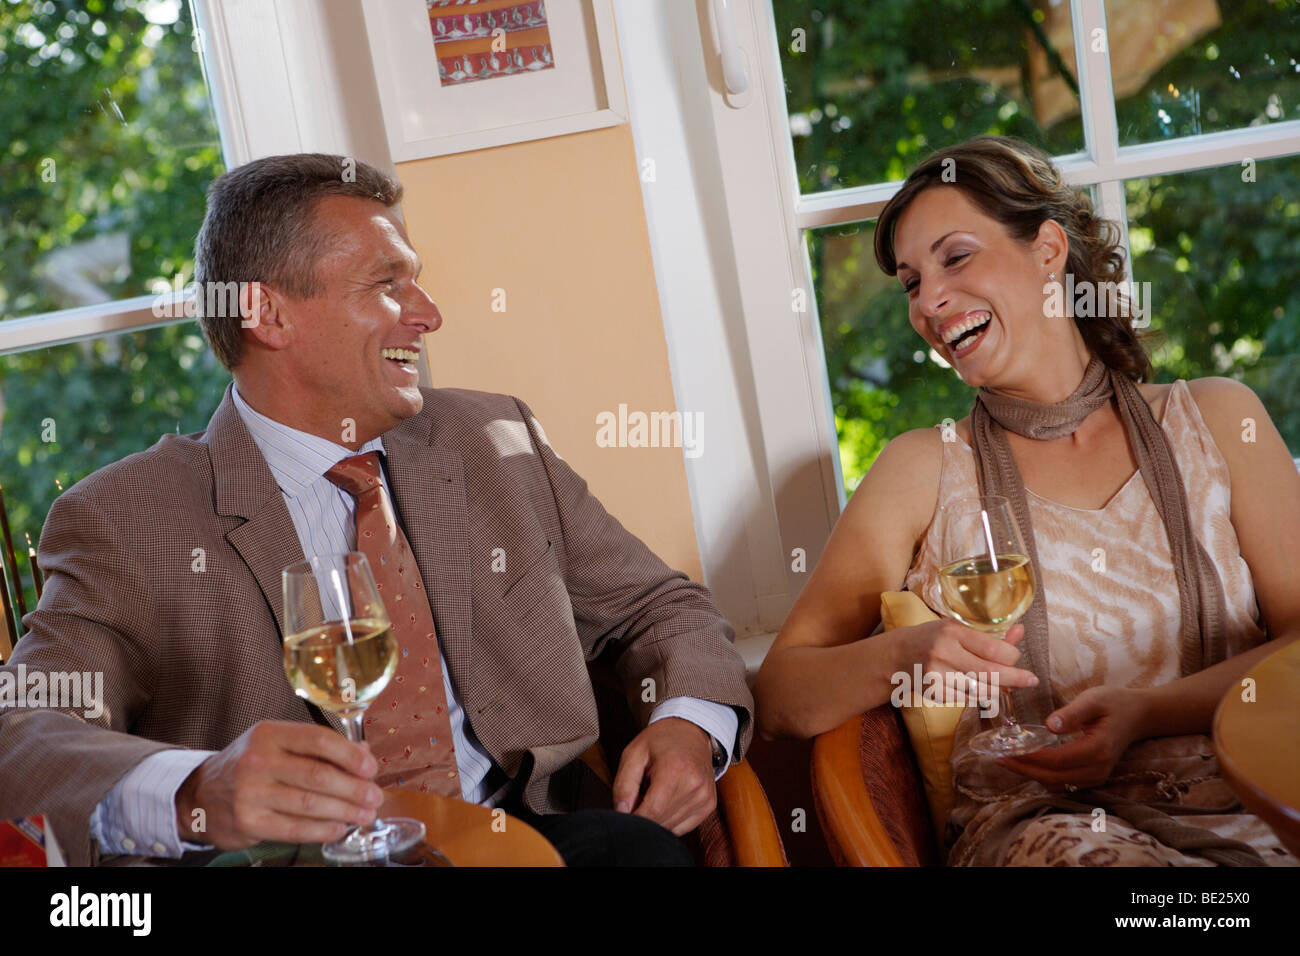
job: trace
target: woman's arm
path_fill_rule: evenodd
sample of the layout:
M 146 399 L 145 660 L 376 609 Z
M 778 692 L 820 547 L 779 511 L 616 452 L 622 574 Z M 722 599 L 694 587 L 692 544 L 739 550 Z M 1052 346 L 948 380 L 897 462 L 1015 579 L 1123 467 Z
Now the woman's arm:
M 1023 686 L 1033 675 L 1010 666 L 1020 654 L 1013 646 L 950 621 L 938 621 L 868 637 L 879 622 L 880 593 L 901 587 L 918 541 L 928 526 L 936 506 L 942 450 L 938 431 L 921 428 L 898 437 L 884 449 L 841 515 L 824 552 L 763 663 L 755 684 L 759 732 L 766 737 L 811 737 L 834 728 L 851 717 L 888 701 L 893 690 L 892 676 L 921 661 L 926 671 L 998 672 L 1005 686 Z
M 1142 691 L 1141 737 L 1209 732 L 1213 713 L 1225 693 L 1253 666 L 1285 643 L 1300 637 L 1300 591 L 1293 580 L 1300 562 L 1300 477 L 1286 445 L 1257 396 L 1249 387 L 1228 378 L 1211 377 L 1189 381 L 1189 389 L 1220 451 L 1228 464 L 1231 481 L 1231 520 L 1251 576 L 1262 619 L 1271 639 L 1266 644 L 1172 683 Z
M 1259 646 L 1197 673 L 1158 687 L 1139 689 L 1133 692 L 1140 704 L 1139 733 L 1134 739 L 1210 732 L 1212 717 L 1219 703 L 1231 687 L 1237 684 L 1250 669 L 1284 645 L 1300 636 L 1300 631 L 1294 630 L 1277 636 Z

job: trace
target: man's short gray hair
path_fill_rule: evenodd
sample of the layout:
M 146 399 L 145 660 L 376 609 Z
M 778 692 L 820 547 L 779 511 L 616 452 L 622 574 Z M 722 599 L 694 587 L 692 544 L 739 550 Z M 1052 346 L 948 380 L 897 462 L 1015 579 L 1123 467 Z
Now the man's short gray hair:
M 243 357 L 240 316 L 225 309 L 205 310 L 205 290 L 215 284 L 260 282 L 300 299 L 318 294 L 323 288 L 316 264 L 328 251 L 333 234 L 314 221 L 314 207 L 319 198 L 336 195 L 373 199 L 390 208 L 402 198 L 402 187 L 396 180 L 362 161 L 335 155 L 308 153 L 260 158 L 219 176 L 209 187 L 206 214 L 195 243 L 196 310 L 206 339 L 223 366 L 233 371 Z

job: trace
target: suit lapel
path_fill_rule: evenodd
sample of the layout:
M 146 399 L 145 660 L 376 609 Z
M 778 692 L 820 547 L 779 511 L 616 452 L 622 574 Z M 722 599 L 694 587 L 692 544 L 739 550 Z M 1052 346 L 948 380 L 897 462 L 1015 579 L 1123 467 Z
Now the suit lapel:
M 396 508 L 430 597 L 440 647 L 462 700 L 469 695 L 472 614 L 469 530 L 462 457 L 452 449 L 428 445 L 426 423 L 409 422 L 383 435 L 389 480 Z
M 280 491 L 261 452 L 239 416 L 228 386 L 226 394 L 211 420 L 203 440 L 209 445 L 214 478 L 215 506 L 218 514 L 246 519 L 226 534 L 227 540 L 248 566 L 272 612 L 278 629 L 277 641 L 284 642 L 284 620 L 281 572 L 285 567 L 305 561 L 297 532 Z M 308 703 L 316 717 L 342 733 L 343 725 L 339 717 Z
M 270 507 L 256 514 L 243 524 L 231 530 L 226 536 L 228 541 L 239 553 L 256 579 L 273 613 L 282 640 L 285 633 L 281 571 L 287 566 L 305 561 L 296 530 L 282 500 L 281 509 Z

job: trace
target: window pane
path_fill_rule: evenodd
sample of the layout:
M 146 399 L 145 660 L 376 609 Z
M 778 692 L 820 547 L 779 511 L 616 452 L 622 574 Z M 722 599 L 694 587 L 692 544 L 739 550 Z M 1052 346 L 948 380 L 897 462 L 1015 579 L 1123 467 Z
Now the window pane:
M 1300 5 L 1293 0 L 1185 0 L 1175 3 L 1152 3 L 1148 0 L 1106 0 L 1106 15 L 1120 143 L 1126 145 L 1300 119 Z
M 26 554 L 25 531 L 35 544 L 51 504 L 59 493 L 95 470 L 153 444 L 165 432 L 186 434 L 204 429 L 230 377 L 208 349 L 196 322 L 183 323 L 0 357 L 0 480 L 17 551 Z M 34 596 L 25 557 L 20 562 L 31 609 Z
M 1260 162 L 1253 168 L 1234 165 L 1217 169 L 1127 182 L 1126 187 L 1135 280 L 1151 285 L 1138 287 L 1151 306 L 1151 327 L 1163 333 L 1167 342 L 1153 353 L 1160 381 L 1222 374 L 1244 381 L 1258 393 L 1294 456 L 1300 457 L 1300 156 Z
M 982 133 L 1014 135 L 1061 155 L 1083 150 L 1069 4 L 1064 0 L 923 0 L 772 0 L 800 189 L 807 192 L 899 180 L 927 153 Z
M 205 188 L 223 169 L 219 138 L 196 48 L 189 4 L 174 0 L 87 0 L 77 3 L 48 0 L 11 0 L 0 5 L 0 189 L 0 315 L 7 318 L 149 294 L 155 279 L 170 282 L 178 272 L 190 278 L 194 237 L 202 218 Z
M 958 420 L 969 413 L 974 394 L 929 347 L 909 323 L 907 298 L 897 280 L 880 272 L 873 255 L 874 222 L 809 230 L 809 248 L 845 485 L 851 494 L 884 445 L 896 435 L 913 428 L 934 426 L 948 416 Z

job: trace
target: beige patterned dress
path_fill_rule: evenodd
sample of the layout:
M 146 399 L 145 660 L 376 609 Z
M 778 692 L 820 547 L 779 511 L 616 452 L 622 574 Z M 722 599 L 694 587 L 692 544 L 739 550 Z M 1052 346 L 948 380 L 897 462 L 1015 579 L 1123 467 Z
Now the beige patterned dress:
M 1067 507 L 1026 490 L 1048 605 L 1051 688 L 1055 707 L 1061 707 L 1087 688 L 1100 685 L 1150 687 L 1179 679 L 1179 594 L 1164 526 L 1141 475 L 1136 472 L 1101 510 Z M 1229 470 L 1183 380 L 1170 388 L 1161 423 L 1185 483 L 1194 532 L 1215 563 L 1225 588 L 1228 657 L 1256 646 L 1265 640 L 1249 571 L 1230 520 Z M 1110 818 L 1103 832 L 1096 829 L 1094 815 L 1056 812 L 1040 816 L 1019 828 L 1001 861 L 1007 865 L 1213 865 L 1202 856 L 1182 854 L 1120 820 Z M 1167 766 L 1204 768 L 1194 775 L 1181 774 L 1183 796 L 1213 792 L 1209 806 L 1236 801 L 1219 778 L 1208 734 L 1135 742 L 1111 776 L 1144 769 L 1156 780 Z M 1249 844 L 1271 865 L 1300 865 L 1262 820 L 1246 812 L 1197 815 L 1187 822 Z M 932 522 L 905 579 L 906 587 L 938 613 L 943 613 L 938 580 L 940 533 Z M 973 449 L 959 437 L 944 444 L 938 501 L 978 493 Z M 978 823 L 978 807 L 960 793 L 953 819 Z M 970 856 L 969 833 L 953 846 L 949 863 Z M 1015 776 L 1021 796 L 1045 793 L 1039 784 Z M 1162 792 L 1180 799 L 1168 776 Z M 963 742 L 959 731 L 955 759 Z

